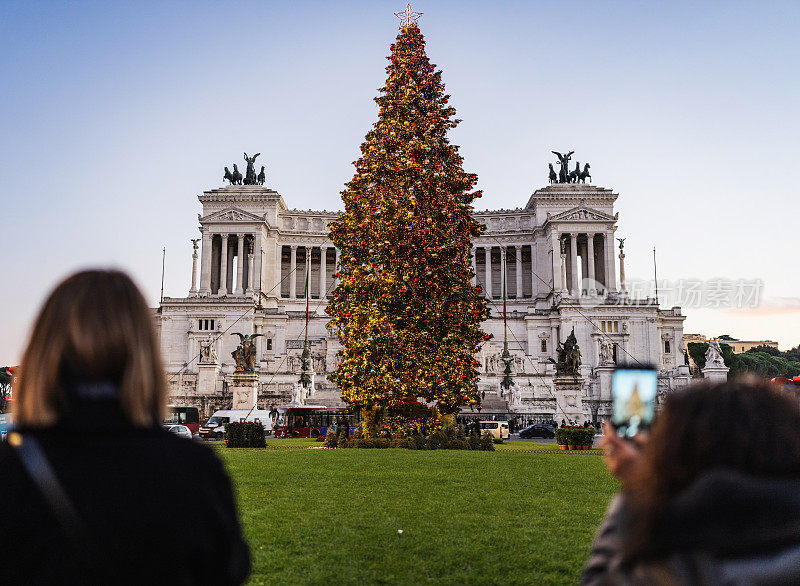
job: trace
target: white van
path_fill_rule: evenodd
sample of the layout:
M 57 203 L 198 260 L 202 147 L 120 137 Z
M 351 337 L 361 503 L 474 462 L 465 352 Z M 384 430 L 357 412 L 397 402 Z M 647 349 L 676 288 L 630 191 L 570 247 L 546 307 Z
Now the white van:
M 253 409 L 255 410 L 219 410 L 213 413 L 205 425 L 199 427 L 199 436 L 205 439 L 221 439 L 224 437 L 225 425 L 231 422 L 258 422 L 262 424 L 266 432 L 272 432 L 274 419 L 270 416 L 270 411 Z
M 509 426 L 508 421 L 480 421 L 481 434 L 484 435 L 488 434 L 495 438 L 509 439 Z

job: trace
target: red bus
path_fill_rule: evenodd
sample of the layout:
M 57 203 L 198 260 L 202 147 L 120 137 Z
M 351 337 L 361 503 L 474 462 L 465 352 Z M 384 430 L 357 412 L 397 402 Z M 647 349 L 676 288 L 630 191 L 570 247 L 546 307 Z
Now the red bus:
M 197 407 L 188 407 L 168 406 L 168 413 L 164 420 L 163 424 L 178 424 L 186 426 L 191 431 L 193 435 L 198 435 L 200 424 L 199 411 Z
M 274 429 L 274 438 L 317 438 L 326 436 L 329 427 L 335 424 L 338 418 L 343 416 L 347 418 L 350 433 L 353 434 L 353 416 L 341 411 L 334 410 L 322 405 L 303 405 L 301 406 L 277 407 L 278 415 Z

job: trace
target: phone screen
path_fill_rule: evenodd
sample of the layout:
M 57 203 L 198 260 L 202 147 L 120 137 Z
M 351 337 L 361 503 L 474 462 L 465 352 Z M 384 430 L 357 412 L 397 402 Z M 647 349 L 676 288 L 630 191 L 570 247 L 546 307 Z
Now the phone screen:
M 642 431 L 649 429 L 654 417 L 657 392 L 657 374 L 655 370 L 647 369 L 631 369 L 625 368 L 614 371 L 612 379 L 612 423 L 621 437 L 632 437 Z

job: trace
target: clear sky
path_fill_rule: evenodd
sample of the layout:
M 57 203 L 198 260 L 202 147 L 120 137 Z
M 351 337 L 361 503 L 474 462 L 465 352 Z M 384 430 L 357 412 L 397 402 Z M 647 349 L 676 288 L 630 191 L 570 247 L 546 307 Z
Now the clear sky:
M 37 307 L 58 279 L 83 266 L 111 265 L 130 270 L 155 307 L 159 296 L 162 246 L 167 248 L 165 294 L 183 297 L 190 286 L 191 238 L 197 238 L 198 193 L 222 185 L 222 167 L 241 161 L 242 151 L 262 153 L 269 186 L 278 190 L 291 208 L 340 209 L 339 192 L 351 173 L 361 140 L 378 114 L 372 99 L 385 81 L 386 57 L 399 25 L 392 13 L 404 9 L 403 0 L 351 2 L 189 1 L 118 2 L 4 1 L 0 6 L 0 192 L 3 218 L 0 245 L 4 279 L 0 294 L 0 364 L 17 363 Z M 697 283 L 708 291 L 745 279 L 762 281 L 760 307 L 741 310 L 684 305 L 685 331 L 777 340 L 783 349 L 800 344 L 800 273 L 798 269 L 800 72 L 797 37 L 799 2 L 507 1 L 428 1 L 415 3 L 430 59 L 443 70 L 443 78 L 462 123 L 451 135 L 485 193 L 477 208 L 521 208 L 533 190 L 546 184 L 550 150 L 575 150 L 574 160 L 590 163 L 594 183 L 618 191 L 619 236 L 625 237 L 628 279 L 652 280 L 652 248 L 657 246 L 659 280 Z

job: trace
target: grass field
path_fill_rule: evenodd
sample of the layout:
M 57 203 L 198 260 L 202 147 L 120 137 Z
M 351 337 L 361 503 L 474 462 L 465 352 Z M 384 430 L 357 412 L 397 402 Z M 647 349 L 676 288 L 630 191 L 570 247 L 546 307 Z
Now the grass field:
M 588 554 L 591 538 L 617 485 L 604 469 L 601 458 L 593 453 L 558 453 L 552 444 L 507 443 L 494 452 L 381 450 L 328 450 L 307 448 L 321 444 L 308 440 L 270 440 L 267 450 L 219 449 L 234 480 L 246 535 L 253 555 L 252 584 L 575 584 Z

